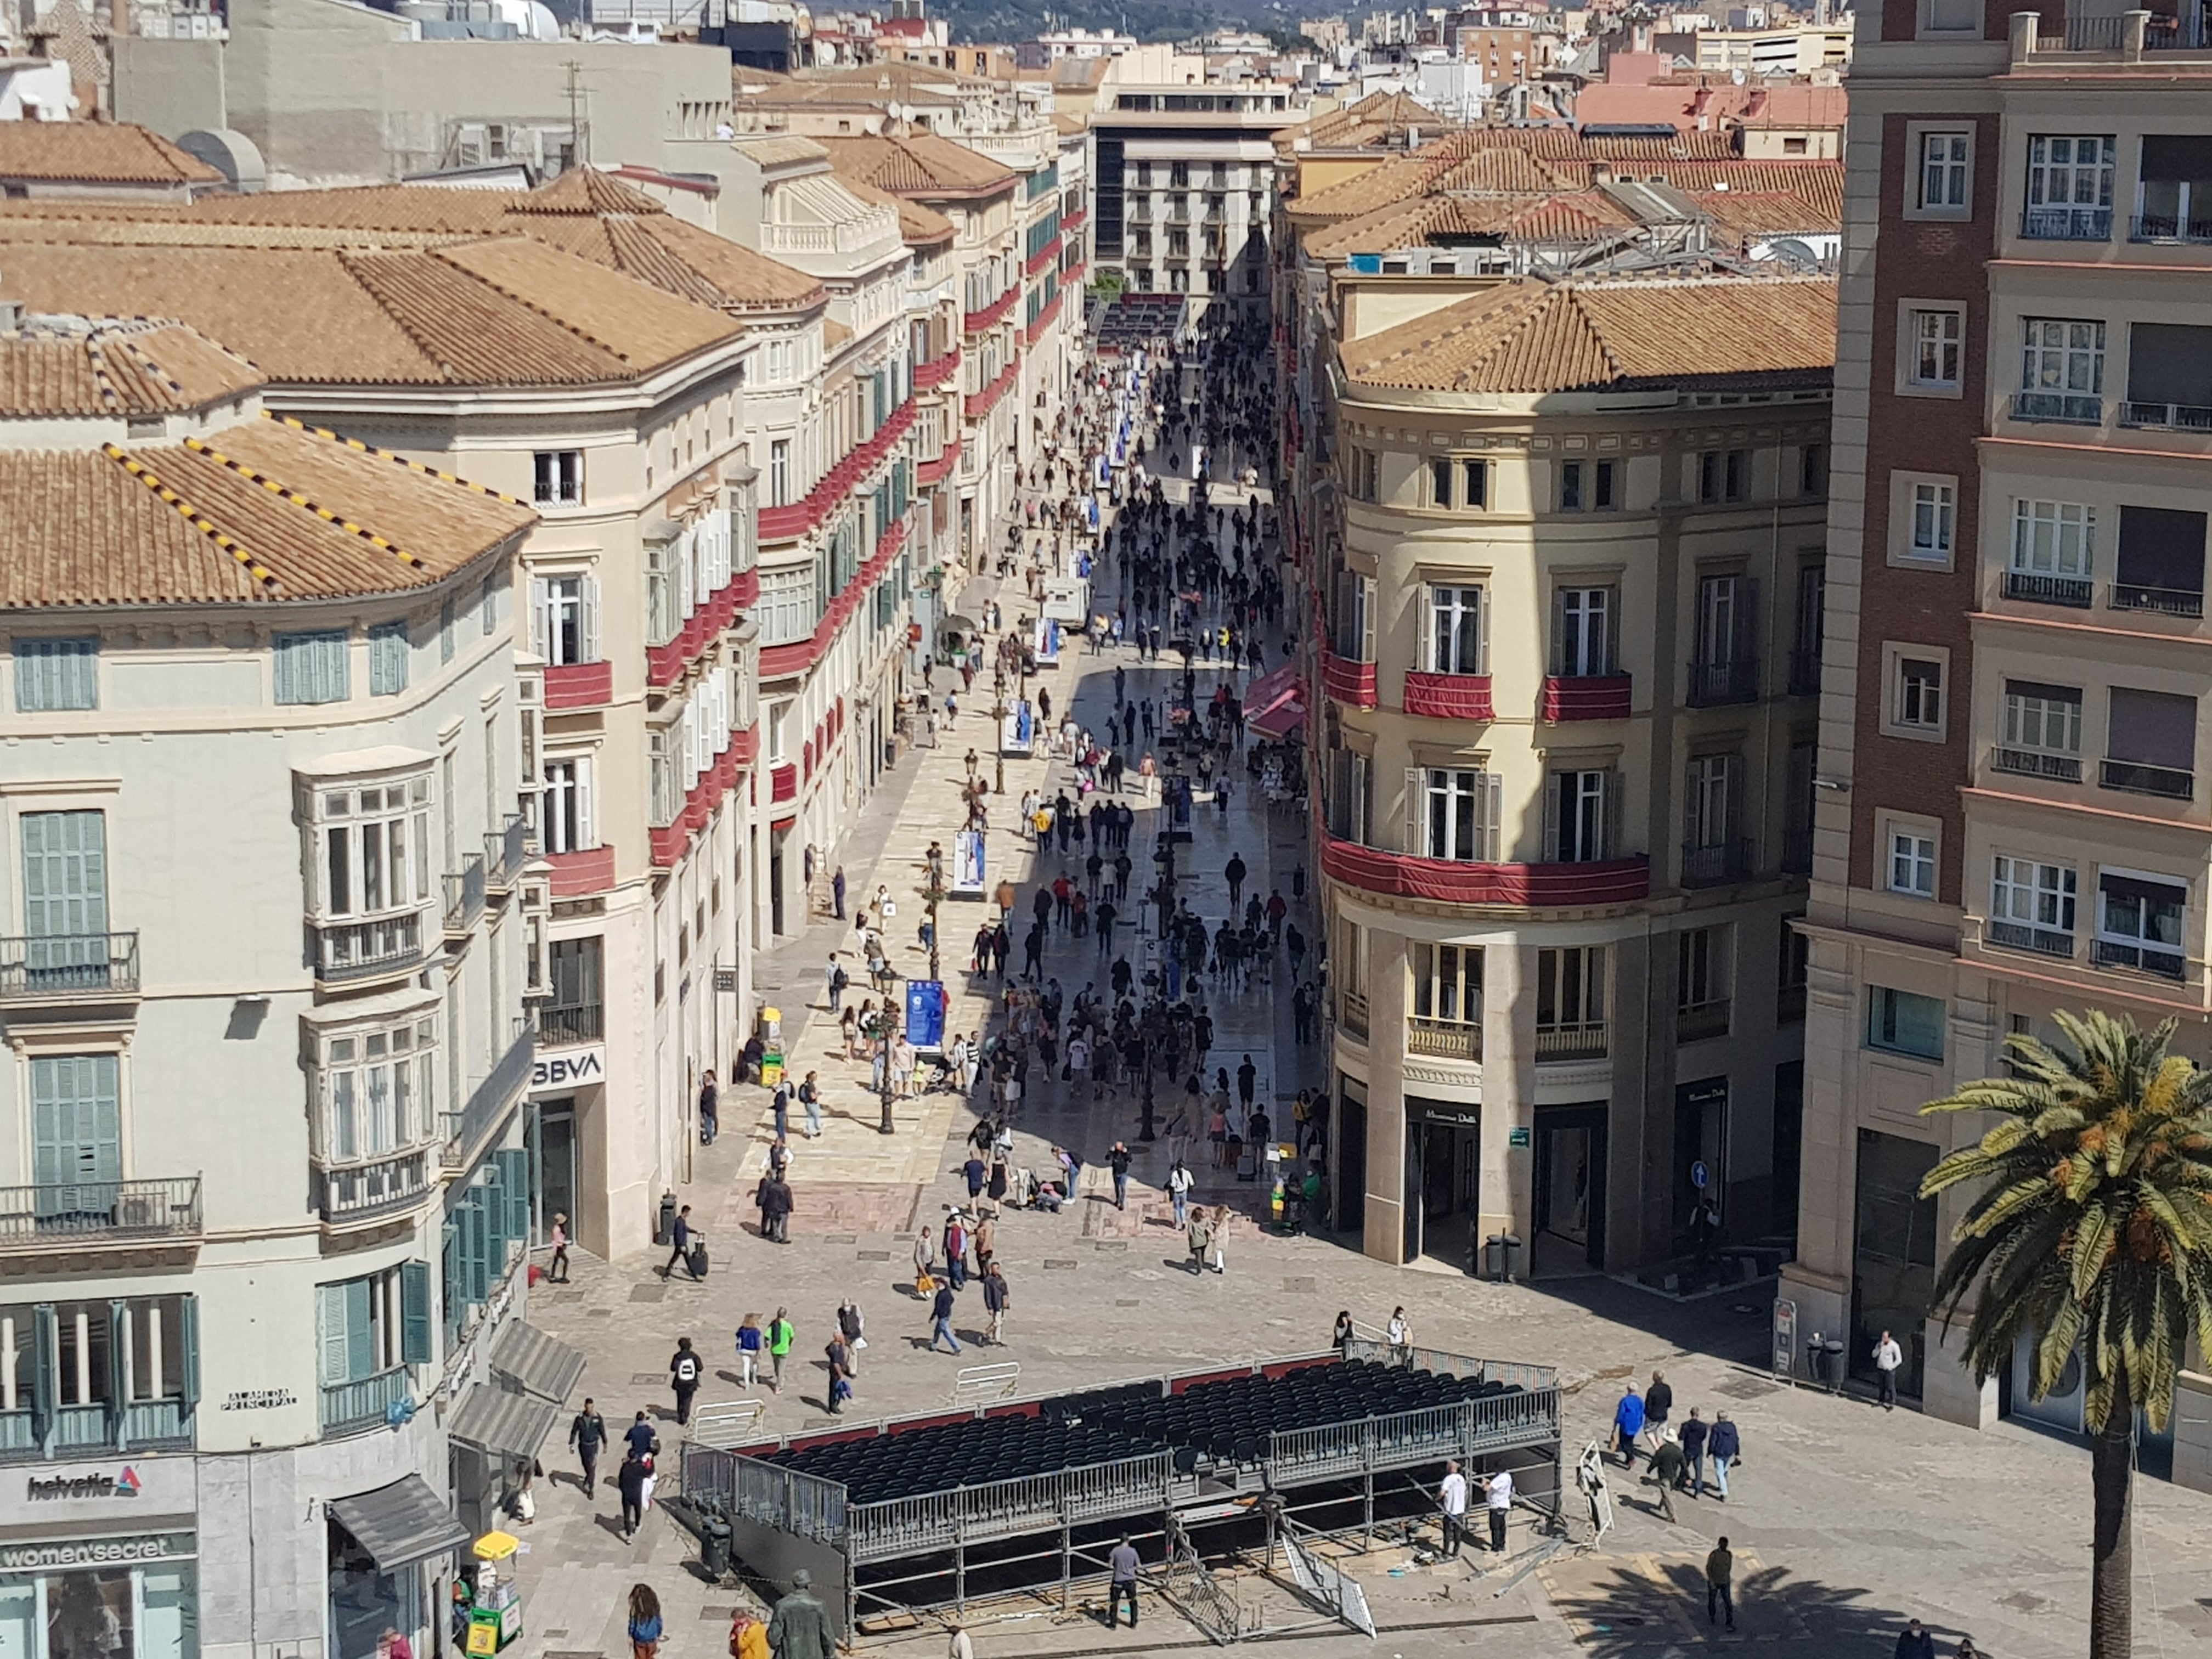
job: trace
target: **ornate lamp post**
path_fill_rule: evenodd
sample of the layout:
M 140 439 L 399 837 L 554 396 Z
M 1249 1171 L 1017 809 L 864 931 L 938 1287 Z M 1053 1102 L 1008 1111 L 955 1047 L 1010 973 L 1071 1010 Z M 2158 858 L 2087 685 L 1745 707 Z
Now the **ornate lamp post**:
M 895 1133 L 893 1119 L 893 1085 L 891 1065 L 891 1048 L 900 1025 L 896 1006 L 887 999 L 881 1024 L 878 1043 L 881 1066 L 878 1087 L 880 1105 L 879 1133 L 886 1137 Z
M 933 846 L 926 869 L 924 882 L 920 890 L 928 916 L 930 975 L 932 981 L 941 982 L 939 963 L 939 908 L 948 891 L 943 879 L 942 856 Z
M 994 708 L 996 757 L 994 793 L 1003 795 L 1006 791 L 1004 771 L 1004 724 L 1009 712 L 1006 705 L 1005 666 L 1002 657 L 994 665 Z

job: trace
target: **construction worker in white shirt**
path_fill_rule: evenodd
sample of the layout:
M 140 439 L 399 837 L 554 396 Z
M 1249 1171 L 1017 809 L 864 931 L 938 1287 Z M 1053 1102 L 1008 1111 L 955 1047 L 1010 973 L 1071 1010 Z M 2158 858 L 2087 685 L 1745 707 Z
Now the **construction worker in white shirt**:
M 1491 1474 L 1485 1485 L 1492 1552 L 1503 1554 L 1505 1551 L 1507 1520 L 1516 1495 L 1513 1478 L 1510 1469 L 1500 1468 Z

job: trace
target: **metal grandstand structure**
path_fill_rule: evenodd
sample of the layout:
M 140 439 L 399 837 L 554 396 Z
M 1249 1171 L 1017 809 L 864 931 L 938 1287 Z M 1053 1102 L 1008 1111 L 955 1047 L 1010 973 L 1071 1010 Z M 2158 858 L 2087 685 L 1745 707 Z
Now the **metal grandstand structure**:
M 687 1443 L 682 1462 L 685 1505 L 729 1522 L 735 1559 L 772 1585 L 807 1567 L 844 1640 L 866 1632 L 868 1622 L 1014 1595 L 1069 1604 L 1078 1583 L 1103 1577 L 1105 1551 L 1124 1533 L 1144 1542 L 1157 1587 L 1218 1642 L 1235 1639 L 1233 1599 L 1224 1611 L 1203 1559 L 1254 1548 L 1292 1525 L 1299 1534 L 1372 1541 L 1434 1514 L 1434 1484 L 1447 1457 L 1513 1468 L 1522 1501 L 1556 1513 L 1560 1495 L 1559 1389 L 1551 1369 L 1356 1341 L 1344 1349 L 1024 1401 L 1007 1401 L 736 1448 Z M 1064 1430 L 1116 1450 L 1104 1458 L 975 1480 L 977 1449 Z M 870 1463 L 937 1468 L 941 1449 L 951 1449 L 942 1480 L 927 1489 L 872 1499 Z M 1259 1428 L 1276 1401 L 1308 1407 L 1324 1395 L 1348 1414 L 1282 1429 Z M 809 1472 L 808 1462 L 848 1469 L 850 1482 Z M 1429 1402 L 1389 1410 L 1408 1397 Z

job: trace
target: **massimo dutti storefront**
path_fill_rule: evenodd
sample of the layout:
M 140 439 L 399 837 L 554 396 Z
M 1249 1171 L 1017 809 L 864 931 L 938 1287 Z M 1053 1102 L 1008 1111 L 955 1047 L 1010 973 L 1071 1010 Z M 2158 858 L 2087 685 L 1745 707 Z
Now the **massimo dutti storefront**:
M 89 1464 L 47 1465 L 0 1473 L 0 1659 L 196 1659 L 200 1651 L 195 1472 L 191 1457 L 116 1457 Z

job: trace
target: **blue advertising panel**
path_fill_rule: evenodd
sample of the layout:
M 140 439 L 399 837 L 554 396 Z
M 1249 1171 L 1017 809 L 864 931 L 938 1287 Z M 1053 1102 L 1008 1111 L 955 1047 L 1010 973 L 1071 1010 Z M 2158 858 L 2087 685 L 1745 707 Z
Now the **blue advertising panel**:
M 908 981 L 906 990 L 906 1035 L 917 1050 L 937 1050 L 943 1047 L 946 998 L 941 981 Z

